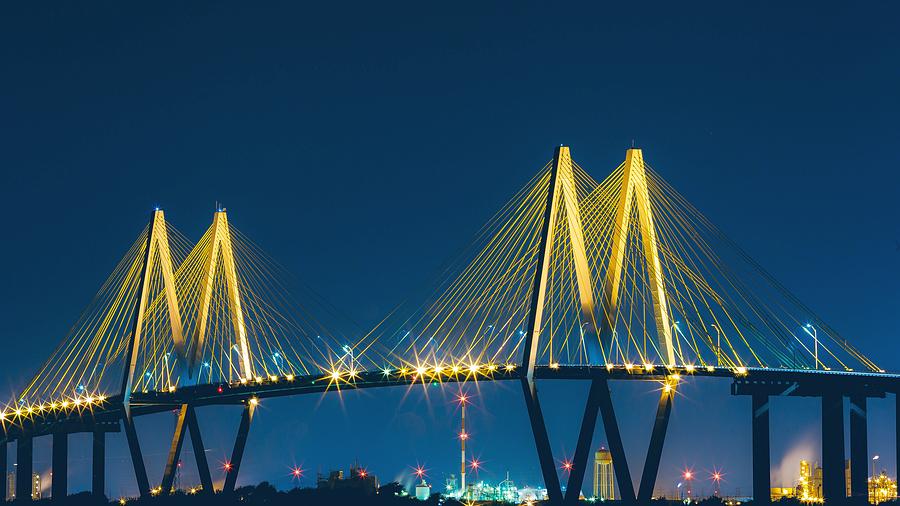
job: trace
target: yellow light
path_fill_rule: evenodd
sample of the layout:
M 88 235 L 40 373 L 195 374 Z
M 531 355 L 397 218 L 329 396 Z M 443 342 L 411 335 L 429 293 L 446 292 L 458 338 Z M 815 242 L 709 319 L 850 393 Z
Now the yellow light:
M 94 400 L 94 397 L 92 396 L 90 396 L 86 398 L 86 402 L 89 404 L 93 404 Z
M 175 392 L 176 388 L 174 385 L 170 385 L 168 388 L 168 391 L 171 392 Z
M 335 381 L 339 380 L 341 377 L 341 375 L 339 371 L 337 370 L 333 370 L 330 374 L 331 379 Z
M 262 377 L 256 375 L 255 380 L 257 383 L 261 383 L 263 381 Z
M 255 406 L 259 403 L 258 398 L 254 397 L 253 397 L 249 399 L 249 401 L 252 406 Z
M 58 405 L 55 401 L 53 402 L 51 402 L 50 407 L 51 410 L 53 410 L 57 409 Z
M 244 377 L 243 376 L 240 380 L 241 385 L 242 384 L 246 384 L 248 383 L 248 379 Z
M 487 366 L 489 371 L 494 371 L 497 369 L 497 365 L 495 364 L 490 364 Z
M 69 401 L 67 400 L 63 400 L 61 403 L 61 407 L 63 408 L 67 408 L 69 405 Z
M 278 381 L 278 377 L 275 375 L 271 375 L 270 374 L 269 379 L 272 382 L 276 382 Z
M 106 396 L 102 394 L 99 394 L 97 398 L 98 402 L 102 403 L 103 402 L 106 400 Z
M 672 374 L 670 377 L 676 382 L 680 380 L 680 375 L 676 373 L 677 374 Z
M 664 392 L 669 393 L 671 392 L 671 387 L 667 382 L 664 386 Z
M 685 370 L 689 373 L 693 373 L 695 369 L 695 366 L 692 364 L 688 364 L 685 366 Z
M 444 367 L 442 365 L 438 364 L 434 366 L 434 372 L 435 374 L 439 374 L 443 371 Z
M 607 371 L 612 371 L 614 366 L 610 363 L 607 363 L 605 367 L 606 367 Z
M 508 364 L 505 366 L 505 370 L 510 372 L 514 370 L 516 366 L 513 364 Z
M 79 407 L 82 401 L 81 399 L 76 397 L 73 402 L 74 405 Z M 172 391 L 174 387 L 170 387 L 170 391 Z
M 625 365 L 625 369 L 628 371 L 630 371 L 633 369 L 634 365 L 631 363 L 626 363 Z
M 427 370 L 426 368 L 422 366 L 418 366 L 416 369 L 416 373 L 421 376 L 424 375 Z
M 16 417 L 20 417 L 22 413 L 22 410 L 17 408 L 14 412 L 14 413 Z
M 474 374 L 475 373 L 477 373 L 479 369 L 479 365 L 474 363 L 469 365 L 469 371 Z
M 553 362 L 549 364 L 549 367 L 554 370 L 559 368 L 559 363 L 557 362 Z
M 294 380 L 294 376 L 293 374 L 289 374 L 285 376 L 285 379 L 290 382 Z
M 709 364 L 706 368 L 707 371 L 710 372 L 714 372 L 715 370 L 714 366 L 710 365 Z
M 350 369 L 349 373 L 349 377 L 353 378 L 357 376 L 358 372 L 358 371 L 354 369 Z
M 654 369 L 654 365 L 649 363 L 645 363 L 644 365 L 644 369 L 647 371 L 651 371 Z
M 401 368 L 400 371 L 401 375 L 406 375 L 408 373 L 408 369 L 405 367 L 403 368 Z
M 119 504 L 121 505 L 125 505 L 127 501 L 126 500 L 124 497 L 119 499 Z
M 458 374 L 460 371 L 460 367 L 457 365 L 453 365 L 455 366 L 452 366 L 451 370 L 454 374 Z
M 747 368 L 742 366 L 736 368 L 735 371 L 736 374 L 742 376 L 747 374 Z

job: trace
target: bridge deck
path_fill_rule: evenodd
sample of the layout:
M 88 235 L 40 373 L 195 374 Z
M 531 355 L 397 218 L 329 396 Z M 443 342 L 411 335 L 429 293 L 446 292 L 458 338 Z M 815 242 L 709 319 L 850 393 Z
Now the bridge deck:
M 130 406 L 136 416 L 168 411 L 183 404 L 197 406 L 220 405 L 241 405 L 252 399 L 258 400 L 287 396 L 373 388 L 492 381 L 521 380 L 521 370 L 516 366 L 491 366 L 461 370 L 426 368 L 386 371 L 367 371 L 352 375 L 337 371 L 329 375 L 267 377 L 243 382 L 195 385 L 169 391 L 133 393 Z M 772 395 L 819 396 L 826 392 L 862 393 L 871 397 L 880 397 L 900 390 L 900 374 L 873 372 L 702 367 L 586 366 L 545 366 L 536 367 L 535 378 L 543 380 L 588 380 L 593 379 L 661 381 L 667 377 L 686 378 L 721 378 L 733 380 L 732 394 L 745 395 L 761 392 Z M 87 398 L 77 403 L 37 405 L 3 412 L 0 421 L 7 440 L 13 440 L 25 433 L 35 436 L 58 432 L 79 432 L 99 430 L 114 430 L 111 425 L 123 416 L 122 396 Z

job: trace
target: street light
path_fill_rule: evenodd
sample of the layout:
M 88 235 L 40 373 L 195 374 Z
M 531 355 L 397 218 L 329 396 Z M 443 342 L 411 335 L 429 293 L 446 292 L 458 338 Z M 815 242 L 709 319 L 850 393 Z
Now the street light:
M 808 323 L 803 327 L 803 328 L 806 333 L 813 337 L 814 341 L 814 351 L 815 365 L 815 369 L 819 368 L 818 350 L 818 346 L 817 331 L 815 327 Z
M 717 366 L 721 366 L 720 362 L 721 350 L 720 340 L 721 334 L 720 328 L 717 325 L 713 324 L 712 327 L 716 330 L 717 334 L 717 343 L 716 352 Z
M 353 350 L 350 346 L 346 345 L 345 344 L 342 348 L 342 349 L 345 353 L 346 354 L 350 356 L 350 370 L 354 370 L 354 361 Z

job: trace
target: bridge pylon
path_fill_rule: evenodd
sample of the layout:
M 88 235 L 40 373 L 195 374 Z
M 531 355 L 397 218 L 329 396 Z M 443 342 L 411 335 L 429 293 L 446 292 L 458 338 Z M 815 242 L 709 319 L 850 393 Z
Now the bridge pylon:
M 603 320 L 600 338 L 602 344 L 612 341 L 617 315 L 622 279 L 626 263 L 626 249 L 633 212 L 637 212 L 639 228 L 645 257 L 646 270 L 653 302 L 654 317 L 659 345 L 659 354 L 665 365 L 670 367 L 675 365 L 675 356 L 664 280 L 659 256 L 657 238 L 642 152 L 640 148 L 631 148 L 627 150 L 615 220 L 615 230 L 612 236 L 611 252 L 602 295 Z
M 546 208 L 540 238 L 537 267 L 535 274 L 524 344 L 522 385 L 542 473 L 550 502 L 561 503 L 563 499 L 559 481 L 534 377 L 534 372 L 541 331 L 550 264 L 557 226 L 558 210 L 561 203 L 565 208 L 582 312 L 596 331 L 594 315 L 593 292 L 590 280 L 590 269 L 587 263 L 570 151 L 567 146 L 558 146 L 555 151 L 552 163 Z
M 254 376 L 251 363 L 241 300 L 240 284 L 226 211 L 222 209 L 216 211 L 212 223 L 200 291 L 198 319 L 188 362 L 188 380 L 192 385 L 200 382 L 199 373 L 195 372 L 197 363 L 201 360 L 208 327 L 216 274 L 220 261 L 222 265 L 232 323 L 240 357 L 239 366 L 241 378 L 250 381 Z M 174 433 L 161 483 L 161 490 L 167 494 L 171 491 L 186 432 L 189 431 L 204 494 L 214 492 L 194 406 L 183 404 L 179 410 Z M 242 417 L 241 428 L 237 436 L 236 448 L 240 445 L 241 451 L 232 459 L 235 463 L 229 474 L 232 489 L 243 452 L 241 441 L 245 442 L 250 420 L 248 415 L 245 421 Z M 230 481 L 226 480 L 226 492 Z
M 240 356 L 239 367 L 241 378 L 251 380 L 254 375 L 251 361 L 241 300 L 241 290 L 235 262 L 230 229 L 225 208 L 216 211 L 210 231 L 211 235 L 204 275 L 202 279 L 198 320 L 189 361 L 188 371 L 193 381 L 199 381 L 194 371 L 202 356 L 209 319 L 210 307 L 213 294 L 216 271 L 220 259 L 224 270 L 224 278 L 227 289 L 227 300 Z
M 595 316 L 594 287 L 585 249 L 585 242 L 570 150 L 565 146 L 559 146 L 554 153 L 536 268 L 524 344 L 522 385 L 543 476 L 551 503 L 577 503 L 585 474 L 598 413 L 602 416 L 621 496 L 624 502 L 648 501 L 654 487 L 677 381 L 667 378 L 662 390 L 647 457 L 641 479 L 640 494 L 636 497 L 612 403 L 607 378 L 598 376 L 592 380 L 573 463 L 564 498 L 555 464 L 534 378 L 535 363 L 537 359 L 550 266 L 558 226 L 559 210 L 564 209 L 571 255 L 574 267 L 582 318 L 598 338 L 601 346 L 613 339 L 629 231 L 636 212 L 650 284 L 660 355 L 666 366 L 675 366 L 675 356 L 669 320 L 668 307 L 644 163 L 641 150 L 634 148 L 627 150 L 609 261 L 601 301 L 603 317 L 599 324 Z
M 185 345 L 181 315 L 178 303 L 164 211 L 156 208 L 152 216 L 148 229 L 136 308 L 132 334 L 127 347 L 122 388 L 123 403 L 127 413 L 133 386 L 134 376 L 140 351 L 146 310 L 148 303 L 151 282 L 154 269 L 158 265 L 162 276 L 164 292 L 168 310 L 172 337 L 176 352 L 181 358 L 185 358 Z
M 168 310 L 172 336 L 176 352 L 180 357 L 185 358 L 185 347 L 182 322 L 178 303 L 164 211 L 156 209 L 153 214 L 148 229 L 136 308 L 132 335 L 127 347 L 122 385 L 123 423 L 140 494 L 145 497 L 150 492 L 149 482 L 130 406 L 135 370 L 141 345 L 145 314 L 149 297 L 150 285 L 154 269 L 158 265 L 162 276 L 164 292 Z

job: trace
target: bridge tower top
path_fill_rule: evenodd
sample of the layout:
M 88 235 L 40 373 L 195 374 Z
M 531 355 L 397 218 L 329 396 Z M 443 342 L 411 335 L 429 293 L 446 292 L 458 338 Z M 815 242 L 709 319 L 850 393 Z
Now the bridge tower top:
M 584 241 L 584 235 L 570 150 L 568 146 L 560 145 L 555 149 L 551 167 L 551 173 L 544 218 L 539 246 L 537 270 L 535 274 L 528 320 L 528 327 L 524 347 L 523 365 L 528 379 L 532 379 L 539 345 L 552 251 L 554 244 L 558 217 L 560 209 L 564 210 L 571 252 L 575 269 L 582 316 L 596 334 L 597 329 L 591 272 L 587 259 Z
M 215 212 L 211 229 L 209 243 L 201 286 L 198 321 L 188 368 L 192 380 L 196 380 L 195 367 L 202 357 L 204 344 L 206 340 L 216 274 L 220 259 L 224 274 L 224 280 L 227 290 L 227 301 L 239 355 L 239 368 L 241 377 L 249 381 L 254 375 L 252 367 L 241 300 L 241 291 L 226 210 L 222 208 Z
M 138 290 L 137 307 L 135 314 L 132 335 L 127 347 L 126 360 L 122 385 L 122 393 L 125 406 L 128 407 L 133 384 L 135 371 L 140 351 L 145 317 L 145 310 L 147 309 L 151 280 L 158 265 L 162 280 L 173 340 L 176 352 L 183 357 L 185 353 L 182 320 L 177 297 L 167 227 L 163 210 L 156 208 L 153 213 L 147 231 L 147 240 L 144 247 L 142 269 Z
M 675 354 L 666 292 L 644 162 L 641 148 L 627 148 L 618 198 L 609 260 L 605 273 L 601 303 L 604 318 L 598 323 L 595 312 L 594 286 L 585 248 L 585 238 L 570 150 L 568 146 L 561 145 L 555 149 L 539 246 L 537 269 L 535 274 L 525 342 L 523 364 L 527 377 L 531 377 L 538 352 L 551 258 L 556 238 L 554 234 L 561 228 L 557 223 L 560 212 L 564 212 L 570 253 L 572 257 L 583 322 L 599 339 L 601 346 L 612 341 L 625 268 L 628 263 L 626 253 L 632 220 L 637 220 L 648 275 L 660 356 L 666 365 L 675 366 Z
M 659 254 L 657 238 L 647 181 L 646 171 L 641 148 L 627 148 L 619 198 L 616 209 L 615 224 L 616 229 L 613 234 L 610 257 L 605 279 L 602 303 L 604 314 L 601 342 L 606 343 L 611 340 L 619 304 L 619 297 L 626 260 L 625 256 L 631 220 L 636 212 L 652 299 L 660 356 L 665 361 L 665 365 L 675 366 L 675 357 L 665 285 Z

